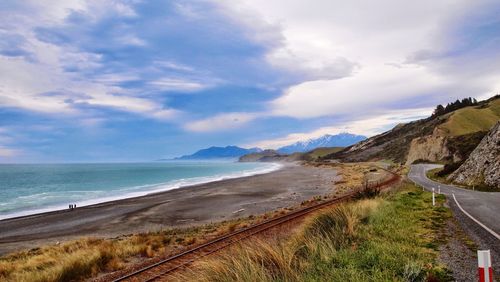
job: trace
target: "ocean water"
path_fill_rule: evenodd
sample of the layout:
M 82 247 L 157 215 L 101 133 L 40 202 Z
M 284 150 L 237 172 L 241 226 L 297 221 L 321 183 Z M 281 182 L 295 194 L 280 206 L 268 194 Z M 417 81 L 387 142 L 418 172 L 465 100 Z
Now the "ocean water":
M 0 219 L 8 218 L 62 209 L 67 209 L 69 204 L 75 204 L 79 207 L 113 200 L 140 196 L 156 192 L 165 191 L 195 184 L 199 184 L 219 180 L 247 176 L 269 172 L 279 168 L 279 164 L 265 163 L 240 163 L 224 161 L 196 162 L 181 162 L 127 163 L 99 164 L 0 164 Z

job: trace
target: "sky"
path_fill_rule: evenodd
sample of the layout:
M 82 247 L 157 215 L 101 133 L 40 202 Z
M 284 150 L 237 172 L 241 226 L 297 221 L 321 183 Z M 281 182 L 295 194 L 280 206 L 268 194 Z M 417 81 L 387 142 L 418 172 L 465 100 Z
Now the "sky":
M 186 0 L 116 1 L 94 0 L 2 0 L 0 4 L 0 163 L 41 162 L 98 162 L 147 161 L 178 156 L 211 146 L 236 145 L 246 147 L 276 148 L 298 141 L 343 132 L 373 136 L 401 123 L 428 116 L 436 105 L 466 97 L 487 98 L 500 92 L 500 3 L 496 1 L 470 0 L 414 1 L 386 0 L 377 1 L 297 0 Z

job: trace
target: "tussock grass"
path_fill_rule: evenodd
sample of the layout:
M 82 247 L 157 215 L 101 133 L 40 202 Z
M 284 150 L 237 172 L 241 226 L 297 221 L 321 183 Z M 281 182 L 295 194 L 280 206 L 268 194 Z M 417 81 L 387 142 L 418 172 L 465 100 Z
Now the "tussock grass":
M 85 238 L 56 245 L 52 245 L 14 253 L 0 258 L 0 281 L 25 281 L 29 282 L 62 281 L 77 281 L 96 276 L 101 273 L 119 270 L 139 260 L 146 258 L 151 258 L 160 254 L 177 252 L 182 249 L 202 242 L 207 239 L 244 227 L 248 223 L 263 220 L 262 217 L 253 217 L 249 219 L 240 219 L 196 227 L 180 229 L 172 229 L 155 232 L 137 234 L 110 239 Z
M 441 231 L 450 215 L 449 210 L 443 207 L 444 197 L 438 196 L 439 207 L 432 207 L 430 193 L 424 193 L 411 184 L 405 184 L 398 192 L 371 199 L 363 200 L 325 210 L 310 218 L 303 225 L 300 232 L 285 240 L 265 241 L 252 241 L 230 250 L 220 256 L 198 264 L 191 270 L 175 277 L 179 281 L 368 281 L 450 281 L 447 271 L 435 262 L 438 247 L 444 240 Z
M 108 270 L 117 270 L 123 268 L 126 258 L 137 255 L 145 257 L 151 257 L 156 253 L 164 250 L 167 237 L 161 234 L 151 234 L 147 236 L 143 235 L 135 235 L 125 239 L 117 240 L 106 240 L 102 239 L 88 238 L 66 243 L 56 246 L 51 246 L 13 254 L 0 259 L 0 280 L 5 281 L 68 281 L 77 280 L 94 275 L 100 272 Z
M 278 280 L 287 281 L 298 281 L 299 279 L 295 270 L 294 264 L 294 254 L 286 246 L 277 246 L 264 241 L 255 240 L 250 243 L 239 247 L 234 251 L 239 255 L 235 256 L 230 253 L 225 253 L 221 259 L 202 262 L 197 266 L 204 271 L 177 276 L 174 280 L 183 281 L 274 281 Z

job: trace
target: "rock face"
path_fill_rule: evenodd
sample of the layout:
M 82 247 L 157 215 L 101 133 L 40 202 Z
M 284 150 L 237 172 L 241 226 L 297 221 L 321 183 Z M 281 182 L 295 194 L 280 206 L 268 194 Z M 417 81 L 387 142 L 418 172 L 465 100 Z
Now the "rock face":
M 482 140 L 475 150 L 472 152 L 467 160 L 453 173 L 447 178 L 450 180 L 459 184 L 472 185 L 483 184 L 500 189 L 500 120 Z
M 424 160 L 433 162 L 437 162 L 441 161 L 446 158 L 450 157 L 451 153 L 448 149 L 446 145 L 446 138 L 442 136 L 438 136 L 430 135 L 432 136 L 419 137 L 412 140 L 410 146 L 406 163 L 407 165 L 412 163 L 417 160 Z

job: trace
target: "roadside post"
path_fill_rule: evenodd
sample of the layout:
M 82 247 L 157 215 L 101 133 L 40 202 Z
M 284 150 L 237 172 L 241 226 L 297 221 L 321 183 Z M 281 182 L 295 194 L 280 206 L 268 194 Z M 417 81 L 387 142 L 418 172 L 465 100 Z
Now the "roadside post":
M 432 205 L 435 206 L 435 189 L 433 186 L 432 191 Z
M 441 194 L 440 185 L 438 185 L 438 194 L 440 195 Z
M 493 282 L 493 272 L 492 267 L 490 250 L 478 250 L 477 253 L 478 257 L 478 261 L 479 281 L 482 282 Z

